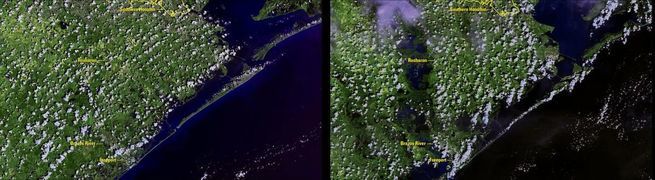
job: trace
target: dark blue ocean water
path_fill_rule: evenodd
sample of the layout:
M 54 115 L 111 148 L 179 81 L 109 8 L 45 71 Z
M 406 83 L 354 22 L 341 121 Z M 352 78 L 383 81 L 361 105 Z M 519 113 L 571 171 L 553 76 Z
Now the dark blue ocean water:
M 591 22 L 585 21 L 581 18 L 586 15 L 590 8 L 593 7 L 593 3 L 588 3 L 584 6 L 576 6 L 577 0 L 541 0 L 536 4 L 533 18 L 538 22 L 555 28 L 546 34 L 556 42 L 559 49 L 561 60 L 556 62 L 557 74 L 551 78 L 545 78 L 537 81 L 530 84 L 531 88 L 522 99 L 521 101 L 508 107 L 505 103 L 502 110 L 498 111 L 489 125 L 489 134 L 483 139 L 490 141 L 496 138 L 498 134 L 502 132 L 515 117 L 524 112 L 551 92 L 556 84 L 560 82 L 562 78 L 573 74 L 573 68 L 575 64 L 582 65 L 583 62 L 582 57 L 585 51 L 594 42 L 589 34 L 592 31 L 591 26 Z
M 492 116 L 493 120 L 488 125 L 488 133 L 485 137 L 479 148 L 487 144 L 497 138 L 512 121 L 522 113 L 526 111 L 536 103 L 544 98 L 553 90 L 555 84 L 559 83 L 562 78 L 573 74 L 573 70 L 574 64 L 582 65 L 582 56 L 584 52 L 589 46 L 591 37 L 589 35 L 591 23 L 582 19 L 589 9 L 589 5 L 581 7 L 576 6 L 576 0 L 540 0 L 535 7 L 533 18 L 540 23 L 553 27 L 554 29 L 546 34 L 556 42 L 559 47 L 559 52 L 562 59 L 555 64 L 557 71 L 557 75 L 550 78 L 544 78 L 530 84 L 530 89 L 520 101 L 510 106 L 506 104 L 501 105 L 502 109 L 498 111 Z
M 564 57 L 564 59 L 556 63 L 558 77 L 564 77 L 572 74 L 574 64 L 581 65 L 584 52 L 589 46 L 590 42 L 591 22 L 583 20 L 583 18 L 594 4 L 592 4 L 585 6 L 577 6 L 576 1 L 554 0 L 541 0 L 535 7 L 534 19 L 541 23 L 554 27 L 554 30 L 548 35 L 558 42 L 560 55 Z
M 570 93 L 564 93 L 556 96 L 549 102 L 529 113 L 507 132 L 469 162 L 457 175 L 457 179 L 644 179 L 653 174 L 652 154 L 653 150 L 652 107 L 652 89 L 635 87 L 652 87 L 654 36 L 652 32 L 642 31 L 631 34 L 626 45 L 613 45 L 611 50 L 604 50 L 599 54 L 593 71 Z M 603 121 L 609 125 L 598 122 L 601 116 L 610 117 Z M 600 113 L 606 107 L 606 113 Z
M 496 177 L 503 179 L 516 179 L 516 166 L 524 165 L 522 160 L 517 161 L 516 157 L 543 158 L 549 159 L 537 164 L 538 170 L 520 174 L 529 174 L 528 179 L 549 177 L 546 179 L 570 179 L 572 174 L 583 174 L 571 170 L 581 166 L 570 166 L 574 164 L 585 164 L 589 167 L 599 164 L 619 164 L 595 162 L 596 158 L 579 158 L 589 155 L 582 153 L 569 153 L 570 149 L 549 152 L 542 156 L 524 147 L 536 144 L 549 151 L 553 148 L 570 147 L 566 144 L 544 145 L 545 139 L 567 139 L 559 142 L 570 143 L 571 136 L 564 136 L 570 131 L 561 131 L 562 127 L 575 127 L 571 125 L 587 118 L 570 118 L 581 114 L 579 110 L 594 107 L 593 111 L 599 110 L 598 106 L 601 101 L 594 99 L 606 90 L 608 84 L 606 80 L 615 69 L 616 62 L 609 63 L 604 61 L 617 61 L 610 56 L 604 57 L 600 56 L 596 63 L 587 65 L 593 66 L 594 70 L 580 85 L 576 85 L 576 89 L 573 94 L 563 93 L 557 96 L 551 101 L 541 106 L 516 123 L 505 135 L 497 136 L 513 120 L 539 100 L 543 99 L 563 77 L 571 75 L 574 64 L 582 65 L 583 61 L 582 57 L 587 49 L 600 41 L 605 34 L 618 32 L 622 29 L 625 22 L 631 20 L 632 15 L 628 13 L 614 15 L 606 24 L 596 30 L 591 27 L 591 23 L 582 19 L 595 3 L 605 3 L 601 1 L 584 1 L 584 5 L 580 5 L 581 0 L 540 0 L 535 9 L 534 19 L 541 23 L 555 27 L 548 35 L 556 41 L 559 46 L 559 51 L 564 60 L 559 61 L 556 65 L 558 73 L 554 78 L 546 78 L 532 84 L 532 88 L 520 102 L 500 110 L 493 118 L 489 133 L 484 139 L 489 141 L 497 139 L 494 143 L 474 157 L 467 166 L 458 172 L 458 178 L 465 179 L 472 179 Z M 581 177 L 596 177 L 600 174 L 612 173 L 610 169 L 598 171 L 599 167 L 594 167 L 591 173 Z M 574 156 L 553 158 L 555 153 L 560 153 Z M 600 175 L 600 177 L 608 178 L 609 176 Z M 581 178 L 585 179 L 599 179 L 597 178 Z M 488 144 L 484 141 L 481 146 Z M 560 136 L 553 138 L 553 134 Z M 586 169 L 583 173 L 589 173 Z
M 576 5 L 576 0 L 567 1 L 563 0 L 541 0 L 535 7 L 534 19 L 540 22 L 540 23 L 555 27 L 550 36 L 559 43 L 559 49 L 560 53 L 577 61 L 581 58 L 585 49 L 589 46 L 589 40 L 591 28 L 590 23 L 586 21 L 582 18 L 589 10 L 593 6 L 583 6 L 581 7 Z
M 225 40 L 233 48 L 238 46 L 242 48 L 237 53 L 237 58 L 226 65 L 229 73 L 225 76 L 217 75 L 202 86 L 196 96 L 175 108 L 165 120 L 161 131 L 145 148 L 150 149 L 174 132 L 175 134 L 158 146 L 141 161 L 123 175 L 121 179 L 127 179 L 151 177 L 184 179 L 201 177 L 205 172 L 214 178 L 234 178 L 234 171 L 258 165 L 252 161 L 260 156 L 266 156 L 268 150 L 279 151 L 281 145 L 293 145 L 303 135 L 317 135 L 308 142 L 297 147 L 290 153 L 273 156 L 275 165 L 270 168 L 250 172 L 247 177 L 300 177 L 314 179 L 321 175 L 320 143 L 317 133 L 320 125 L 321 113 L 321 35 L 321 26 L 316 26 L 297 34 L 282 42 L 269 51 L 265 59 L 258 61 L 251 59 L 256 50 L 280 34 L 291 32 L 295 24 L 302 24 L 319 18 L 318 16 L 310 17 L 301 11 L 261 21 L 253 21 L 252 18 L 263 5 L 264 0 L 248 0 L 246 1 L 210 1 L 204 8 L 210 14 L 204 15 L 205 19 L 223 26 L 228 34 Z M 182 119 L 200 107 L 235 76 L 243 71 L 243 65 L 253 66 L 260 65 L 266 62 L 273 62 L 258 74 L 196 115 L 180 128 L 175 129 Z
M 262 60 L 256 61 L 252 58 L 256 50 L 272 40 L 278 35 L 290 32 L 296 24 L 307 22 L 320 18 L 319 16 L 310 17 L 302 11 L 298 11 L 282 16 L 275 17 L 260 21 L 255 21 L 251 18 L 259 13 L 258 12 L 264 4 L 264 0 L 244 0 L 240 1 L 232 0 L 212 0 L 203 8 L 209 14 L 203 15 L 204 19 L 210 22 L 218 24 L 224 27 L 228 36 L 224 39 L 229 45 L 233 49 L 240 47 L 235 58 L 225 65 L 228 70 L 228 74 L 224 76 L 216 75 L 204 83 L 198 90 L 195 96 L 182 104 L 180 104 L 168 115 L 164 121 L 162 133 L 157 135 L 146 148 L 153 146 L 171 133 L 184 117 L 192 113 L 198 109 L 216 93 L 232 80 L 236 76 L 242 74 L 244 65 L 253 66 L 257 66 L 275 60 L 275 55 L 268 56 Z M 223 32 L 216 34 L 220 37 Z
M 546 34 L 556 41 L 559 48 L 559 52 L 562 59 L 555 64 L 557 68 L 557 74 L 552 78 L 546 78 L 534 83 L 532 88 L 526 95 L 521 102 L 502 109 L 495 114 L 489 126 L 489 132 L 482 142 L 475 148 L 480 148 L 485 145 L 490 141 L 497 138 L 499 134 L 513 119 L 543 98 L 552 91 L 554 85 L 561 81 L 562 78 L 573 74 L 573 68 L 576 64 L 582 66 L 584 61 L 583 56 L 586 50 L 596 43 L 598 43 L 605 34 L 618 32 L 622 28 L 622 24 L 629 19 L 624 15 L 619 15 L 612 18 L 602 27 L 598 29 L 593 29 L 590 22 L 583 19 L 596 2 L 605 3 L 601 1 L 589 0 L 540 0 L 535 7 L 533 18 L 540 23 L 554 27 L 553 31 Z M 413 175 L 421 178 L 418 179 L 432 179 L 441 175 L 438 170 L 428 166 L 422 166 L 415 169 Z M 426 169 L 434 173 L 423 173 Z M 592 32 L 597 35 L 591 37 Z M 475 163 L 475 158 L 471 161 Z
M 622 30 L 623 24 L 629 19 L 626 13 L 616 15 L 609 19 L 602 27 L 595 29 L 592 26 L 592 21 L 586 21 L 582 18 L 589 13 L 593 6 L 597 3 L 606 3 L 598 0 L 541 0 L 535 7 L 534 19 L 543 24 L 554 27 L 554 30 L 548 34 L 552 38 L 558 43 L 559 49 L 559 53 L 564 59 L 556 63 L 558 77 L 564 77 L 573 74 L 573 68 L 574 64 L 583 65 L 583 56 L 586 50 L 595 44 L 600 42 L 603 36 L 609 33 L 615 33 Z M 596 35 L 592 37 L 592 33 Z

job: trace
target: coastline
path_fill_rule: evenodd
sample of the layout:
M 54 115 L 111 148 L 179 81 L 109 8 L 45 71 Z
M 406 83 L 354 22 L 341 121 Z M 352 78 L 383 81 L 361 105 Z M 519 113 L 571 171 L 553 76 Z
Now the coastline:
M 636 89 L 623 89 L 627 86 L 649 87 L 648 81 L 652 82 L 652 78 L 643 78 L 645 70 L 653 65 L 647 63 L 647 55 L 641 49 L 637 55 L 631 55 L 630 49 L 646 44 L 648 37 L 653 37 L 645 30 L 635 32 L 635 36 L 629 36 L 626 45 L 615 41 L 598 53 L 598 60 L 594 64 L 595 70 L 570 93 L 561 93 L 550 101 L 528 113 L 501 137 L 474 158 L 476 159 L 458 172 L 458 177 L 463 179 L 486 177 L 492 174 L 522 179 L 528 177 L 548 177 L 552 179 L 575 176 L 590 177 L 603 177 L 622 176 L 609 179 L 635 179 L 631 177 L 640 175 L 640 169 L 628 166 L 630 173 L 614 174 L 615 171 L 626 172 L 626 166 L 620 165 L 624 163 L 637 164 L 645 162 L 638 160 L 626 162 L 624 155 L 606 157 L 610 147 L 621 154 L 646 153 L 649 146 L 632 147 L 636 144 L 642 145 L 646 142 L 652 142 L 649 123 L 653 118 L 642 113 L 652 111 L 644 109 L 652 106 L 644 106 L 650 96 L 646 93 L 650 90 Z M 624 96 L 620 95 L 626 91 L 634 92 Z M 627 142 L 625 137 L 635 138 Z M 580 169 L 582 164 L 590 167 Z M 512 152 L 504 151 L 510 147 Z M 607 168 L 599 172 L 598 168 Z M 487 168 L 493 163 L 493 168 Z M 502 158 L 502 163 L 497 162 Z M 598 161 L 593 159 L 603 159 Z
M 124 177 L 129 172 L 152 152 L 165 142 L 175 135 L 180 128 L 193 118 L 204 111 L 208 107 L 220 100 L 226 95 L 230 94 L 234 90 L 242 86 L 259 73 L 270 64 L 276 61 L 276 58 L 271 59 L 267 56 L 260 59 L 250 61 L 252 61 L 261 63 L 261 65 L 242 70 L 241 74 L 232 77 L 228 77 L 227 82 L 221 85 L 222 88 L 210 94 L 211 98 L 203 102 L 201 106 L 190 113 L 186 113 L 181 119 L 174 121 L 178 124 L 170 124 L 169 116 L 174 109 L 179 108 L 188 103 L 197 97 L 201 89 L 207 85 L 207 83 L 218 80 L 218 81 L 230 75 L 210 77 L 215 72 L 210 72 L 205 81 L 198 85 L 197 90 L 193 97 L 189 97 L 185 102 L 180 102 L 179 106 L 169 107 L 170 111 L 165 115 L 165 119 L 160 122 L 163 124 L 167 124 L 170 126 L 166 127 L 162 126 L 157 134 L 151 138 L 158 143 L 148 147 L 148 150 L 139 157 L 138 160 L 133 163 L 118 176 L 120 178 Z M 299 33 L 316 26 L 322 24 L 322 19 L 318 16 L 308 16 L 308 18 L 315 18 L 315 20 L 311 21 L 305 25 L 294 29 L 290 32 L 279 35 L 274 40 L 275 43 L 267 43 L 263 46 L 265 47 L 271 46 L 267 49 L 275 48 L 279 44 Z M 241 60 L 245 61 L 249 61 L 238 55 L 231 55 L 230 60 L 226 61 L 226 66 L 231 61 L 237 61 Z M 165 137 L 158 139 L 156 136 L 161 136 L 161 133 L 166 133 Z M 220 70 L 216 69 L 216 73 Z
M 244 84 L 250 79 L 262 70 L 263 68 L 256 72 L 252 75 L 248 76 L 247 79 L 245 79 L 241 81 L 235 86 L 226 91 L 220 91 L 215 94 L 219 94 L 223 93 L 224 94 L 216 97 L 215 97 L 211 100 L 206 102 L 202 107 L 191 114 L 190 114 L 184 117 L 176 127 L 172 129 L 172 132 L 169 132 L 167 136 L 164 138 L 158 141 L 158 143 L 153 146 L 147 151 L 143 154 L 140 157 L 137 161 L 131 164 L 129 168 L 125 169 L 118 177 L 122 177 L 145 158 L 153 151 L 163 143 L 175 134 L 180 127 L 184 125 L 185 122 L 192 118 L 200 112 L 201 112 L 207 107 L 217 101 L 221 99 L 223 96 L 228 94 L 237 88 Z M 161 128 L 160 132 L 165 129 Z
M 541 109 L 554 99 L 560 99 L 564 96 L 568 96 L 576 89 L 576 85 L 580 84 L 585 81 L 585 77 L 595 72 L 595 68 L 599 62 L 596 62 L 598 55 L 609 54 L 614 47 L 620 47 L 624 46 L 627 40 L 631 38 L 630 32 L 624 32 L 631 30 L 632 22 L 618 19 L 613 19 L 612 23 L 617 23 L 619 24 L 608 25 L 595 29 L 588 29 L 589 37 L 586 39 L 588 43 L 582 49 L 580 59 L 572 63 L 581 65 L 582 69 L 578 71 L 569 72 L 569 74 L 564 76 L 557 76 L 540 80 L 552 83 L 551 90 L 541 96 L 537 97 L 536 102 L 524 108 L 526 102 L 520 102 L 512 105 L 497 112 L 496 119 L 510 119 L 504 128 L 495 133 L 493 137 L 488 137 L 476 150 L 466 163 L 466 165 L 457 170 L 466 169 L 469 162 L 474 160 L 480 154 L 484 154 L 485 150 L 493 146 L 495 141 L 504 138 L 509 131 L 516 131 L 511 127 L 517 123 L 519 124 L 528 116 Z M 565 53 L 560 50 L 559 54 L 566 57 L 565 60 L 559 60 L 560 62 L 567 61 L 576 58 L 567 57 Z M 635 32 L 648 31 L 646 28 L 640 28 Z M 591 22 L 583 21 L 590 28 Z M 509 112 L 519 110 L 521 112 Z M 533 86 L 539 87 L 538 83 Z
M 195 164 L 208 158 L 214 156 L 232 158 L 230 157 L 241 159 L 244 154 L 226 155 L 232 153 L 233 148 L 246 148 L 239 151 L 258 151 L 253 147 L 260 147 L 264 146 L 265 149 L 278 148 L 275 146 L 269 147 L 272 139 L 277 143 L 281 143 L 285 144 L 290 139 L 284 138 L 295 133 L 289 133 L 281 137 L 277 137 L 278 131 L 270 129 L 279 125 L 272 125 L 280 121 L 268 121 L 266 118 L 271 116 L 270 112 L 299 112 L 295 109 L 306 105 L 302 103 L 295 105 L 290 109 L 288 108 L 263 110 L 261 106 L 270 107 L 272 103 L 278 105 L 278 102 L 286 103 L 278 99 L 288 96 L 269 96 L 276 100 L 267 99 L 268 89 L 274 92 L 288 92 L 279 88 L 272 88 L 279 84 L 271 79 L 281 79 L 283 84 L 294 78 L 280 78 L 281 72 L 286 72 L 283 76 L 290 76 L 289 72 L 298 72 L 296 71 L 286 71 L 285 68 L 301 67 L 295 64 L 289 65 L 291 60 L 296 61 L 303 60 L 307 58 L 299 58 L 291 52 L 287 58 L 280 58 L 261 71 L 254 75 L 248 76 L 244 76 L 244 82 L 236 88 L 234 88 L 205 109 L 194 115 L 189 117 L 184 126 L 177 128 L 163 140 L 157 144 L 157 148 L 153 148 L 125 173 L 119 178 L 152 177 L 173 177 L 165 174 L 176 174 L 173 176 L 189 177 L 189 175 L 196 176 L 199 171 L 204 172 L 203 168 L 215 166 L 225 166 L 249 169 L 248 161 L 240 161 L 238 165 L 228 159 L 224 159 L 212 160 L 198 167 L 184 166 L 195 172 L 191 174 L 169 171 L 186 162 L 191 161 Z M 267 143 L 248 143 L 228 148 L 218 143 L 207 143 L 208 139 L 214 142 L 223 142 L 227 144 L 234 144 L 230 141 L 236 141 L 241 142 L 240 138 L 254 138 L 251 136 L 239 136 L 240 133 L 249 134 L 248 131 L 238 130 L 244 128 L 251 130 L 258 128 L 265 128 L 260 131 L 275 134 L 253 140 L 243 140 L 243 142 L 260 142 L 260 140 Z M 249 105 L 244 106 L 242 105 L 258 102 L 260 100 L 269 104 L 260 104 L 254 109 L 262 109 L 263 114 L 257 113 L 247 113 L 258 117 L 254 119 L 250 115 L 240 116 L 245 112 L 250 112 L 247 107 L 252 107 Z M 172 154 L 188 154 L 172 157 L 170 159 L 164 160 L 160 159 L 171 155 L 165 155 L 172 151 L 176 152 Z M 285 52 L 286 49 L 280 49 L 276 47 L 274 51 L 276 55 Z M 313 125 L 312 121 L 302 121 L 296 124 L 301 126 L 308 123 Z M 315 33 L 319 26 L 306 33 L 301 33 L 301 35 L 307 35 L 307 33 Z M 202 155 L 208 152 L 220 151 L 209 155 Z M 298 95 L 303 95 L 303 93 L 292 93 L 293 96 Z M 301 143 L 307 142 L 304 138 L 300 138 Z M 268 157 L 269 154 L 262 154 L 261 157 Z M 196 138 L 190 138 L 191 134 L 195 134 Z M 218 176 L 225 176 L 224 170 L 219 172 L 224 173 Z M 298 78 L 306 82 L 307 78 Z M 288 107 L 288 105 L 281 105 L 277 107 Z M 188 144 L 194 142 L 199 145 L 194 145 Z M 308 98 L 300 98 L 301 102 Z M 269 88 L 261 89 L 262 85 Z M 167 170 L 161 170 L 161 168 L 170 168 Z M 286 44 L 291 43 L 281 43 L 282 47 Z M 224 163 L 212 164 L 225 161 Z M 236 121 L 235 117 L 241 119 Z M 241 98 L 248 98 L 245 101 Z M 291 140 L 292 143 L 298 140 Z M 301 77 L 295 75 L 291 77 Z M 249 77 L 246 82 L 245 77 Z M 297 132 L 303 134 L 307 132 Z M 294 119 L 292 118 L 282 118 L 285 119 Z M 299 86 L 305 86 L 304 83 Z M 304 112 L 300 115 L 306 115 Z M 225 134 L 231 134 L 226 137 Z M 299 38 L 291 38 L 297 40 Z M 311 72 L 315 74 L 319 72 Z M 297 118 L 300 120 L 305 118 Z

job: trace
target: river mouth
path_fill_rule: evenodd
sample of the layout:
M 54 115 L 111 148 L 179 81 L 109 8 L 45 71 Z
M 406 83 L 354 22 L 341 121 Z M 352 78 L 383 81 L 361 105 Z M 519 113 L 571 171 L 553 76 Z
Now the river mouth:
M 431 136 L 431 128 L 428 122 L 433 116 L 424 112 L 422 106 L 429 106 L 433 103 L 428 92 L 430 88 L 434 88 L 429 81 L 429 76 L 434 70 L 427 46 L 427 39 L 422 29 L 410 23 L 406 23 L 394 28 L 401 29 L 403 35 L 397 37 L 396 49 L 401 54 L 403 63 L 401 67 L 403 71 L 401 75 L 409 85 L 407 90 L 399 90 L 399 94 L 404 94 L 397 99 L 399 106 L 396 116 L 399 122 L 404 125 L 414 140 L 422 142 L 431 142 L 434 140 Z M 445 162 L 423 162 L 414 166 L 407 176 L 413 179 L 436 179 L 443 176 L 451 170 L 452 163 L 447 161 Z M 425 149 L 429 156 L 439 158 L 443 157 L 442 152 L 433 145 Z

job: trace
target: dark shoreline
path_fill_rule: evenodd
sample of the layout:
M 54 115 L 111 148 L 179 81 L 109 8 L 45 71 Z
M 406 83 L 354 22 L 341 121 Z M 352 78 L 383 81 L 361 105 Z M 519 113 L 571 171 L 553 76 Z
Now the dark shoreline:
M 583 59 L 583 55 L 587 53 L 595 44 L 602 43 L 602 38 L 617 33 L 621 33 L 625 23 L 629 22 L 630 18 L 625 14 L 620 14 L 609 19 L 606 25 L 596 29 L 591 29 L 591 22 L 585 21 L 575 13 L 585 14 L 590 9 L 582 10 L 569 9 L 566 1 L 540 1 L 540 6 L 550 7 L 557 4 L 557 8 L 551 10 L 556 12 L 542 11 L 538 12 L 534 15 L 536 20 L 541 23 L 555 27 L 553 32 L 558 31 L 559 35 L 550 33 L 550 36 L 555 39 L 560 47 L 560 59 L 556 62 L 557 74 L 536 81 L 531 84 L 525 96 L 518 102 L 509 106 L 501 101 L 501 108 L 492 114 L 493 120 L 489 125 L 487 133 L 483 139 L 482 143 L 476 144 L 475 149 L 479 150 L 491 143 L 502 135 L 510 123 L 537 103 L 548 97 L 559 83 L 568 83 L 572 80 L 566 79 L 576 74 L 573 70 L 573 66 L 578 66 L 586 68 L 595 68 L 590 64 L 584 62 L 589 59 Z M 579 34 L 586 34 L 582 37 L 572 38 L 577 41 L 574 44 L 582 47 L 578 47 L 573 50 L 562 51 L 561 45 L 571 46 L 569 37 L 578 35 Z M 549 16 L 553 13 L 566 14 L 561 11 L 569 12 L 568 16 Z M 567 29 L 564 31 L 578 31 L 571 34 L 562 33 L 562 28 Z M 597 35 L 594 37 L 587 35 L 592 32 Z M 573 23 L 579 25 L 572 27 L 568 25 Z M 541 4 L 544 2 L 552 4 Z M 558 19 L 552 20 L 556 17 Z M 563 39 L 564 41 L 558 42 Z
M 594 122 L 588 122 L 588 115 L 596 113 L 602 109 L 603 98 L 621 91 L 622 86 L 631 86 L 621 83 L 638 80 L 641 74 L 648 74 L 652 77 L 653 40 L 653 33 L 643 30 L 630 35 L 627 46 L 614 42 L 611 49 L 605 49 L 600 52 L 593 70 L 571 93 L 565 92 L 557 95 L 550 101 L 529 113 L 505 134 L 474 157 L 457 173 L 457 177 L 463 179 L 473 179 L 493 177 L 518 178 L 528 178 L 545 177 L 557 179 L 574 177 L 622 179 L 643 178 L 644 172 L 652 175 L 652 164 L 646 161 L 652 158 L 630 159 L 632 154 L 641 154 L 646 157 L 651 157 L 652 139 L 652 92 L 647 94 L 647 98 L 624 96 L 632 99 L 611 105 L 616 108 L 620 105 L 626 105 L 628 109 L 609 109 L 613 112 L 618 112 L 616 123 L 622 126 L 629 126 L 637 121 L 647 121 L 644 127 L 638 127 L 636 131 L 628 131 L 597 126 Z M 592 139 L 587 144 L 583 144 L 581 150 L 571 149 L 572 144 L 579 143 L 580 139 Z M 632 141 L 622 141 L 616 137 L 622 134 L 631 137 Z M 591 132 L 590 137 L 581 137 L 577 131 Z M 634 162 L 639 167 L 631 170 L 626 168 L 635 166 Z M 527 170 L 522 171 L 516 167 L 522 167 Z M 652 78 L 645 80 L 652 84 Z M 587 126 L 596 128 L 579 128 Z
M 535 8 L 537 10 L 542 9 L 534 14 L 536 20 L 547 25 L 556 27 L 552 32 L 560 32 L 548 35 L 557 40 L 560 47 L 561 58 L 556 64 L 558 73 L 549 78 L 545 78 L 533 83 L 523 99 L 519 102 L 510 106 L 504 105 L 493 115 L 493 120 L 487 133 L 482 141 L 474 146 L 475 152 L 470 161 L 474 162 L 478 155 L 484 154 L 487 149 L 493 147 L 496 141 L 504 138 L 518 127 L 506 128 L 512 123 L 516 123 L 515 127 L 527 120 L 536 112 L 531 112 L 520 120 L 514 120 L 543 99 L 548 97 L 550 93 L 558 83 L 567 83 L 571 82 L 566 78 L 576 74 L 572 69 L 575 65 L 591 69 L 591 74 L 597 74 L 600 69 L 607 69 L 607 67 L 601 68 L 596 66 L 606 66 L 604 62 L 600 63 L 597 61 L 613 61 L 607 54 L 608 49 L 603 49 L 598 53 L 606 55 L 603 57 L 599 56 L 596 60 L 595 64 L 585 63 L 584 55 L 590 52 L 596 44 L 603 43 L 603 37 L 621 33 L 625 24 L 629 24 L 635 14 L 623 13 L 612 16 L 605 25 L 597 29 L 592 29 L 591 22 L 585 21 L 580 17 L 576 16 L 576 13 L 586 13 L 587 10 L 573 9 L 569 8 L 566 3 L 571 3 L 566 1 L 544 1 L 540 1 Z M 560 102 L 562 97 L 571 95 L 566 89 L 562 92 L 558 93 L 552 101 Z M 540 111 L 553 102 L 548 102 L 539 106 L 533 111 Z M 562 48 L 562 43 L 568 47 L 574 45 L 581 46 L 572 50 L 570 49 Z M 470 174 L 465 172 L 467 165 L 457 175 Z M 570 38 L 577 34 L 587 34 L 582 37 Z M 579 32 L 567 34 L 568 33 L 561 33 L 570 31 L 579 31 Z M 609 42 L 614 44 L 612 47 L 621 46 L 615 42 Z M 589 74 L 583 82 L 589 81 Z M 578 90 L 579 83 L 574 90 L 574 92 Z M 559 16 L 548 16 L 554 13 Z M 594 36 L 589 36 L 588 33 L 594 33 Z M 576 40 L 572 45 L 570 40 Z M 568 29 L 562 32 L 562 28 Z M 574 26 L 569 26 L 572 24 L 578 24 Z M 566 16 L 561 16 L 561 14 L 566 14 Z
M 307 61 L 321 49 L 294 53 L 289 52 L 279 60 L 271 64 L 247 82 L 232 91 L 200 113 L 181 128 L 169 139 L 165 141 L 143 160 L 122 177 L 126 179 L 152 177 L 184 179 L 198 178 L 206 174 L 213 178 L 231 179 L 241 172 L 246 172 L 249 177 L 320 177 L 321 155 L 320 126 L 321 110 L 320 96 L 321 90 L 320 81 L 312 81 L 320 76 L 320 61 Z M 321 26 L 316 26 L 300 33 L 272 49 L 272 54 L 280 54 L 304 45 L 319 42 Z M 303 172 L 288 173 L 302 168 Z M 258 169 L 262 165 L 269 168 Z M 310 35 L 309 42 L 299 40 L 306 40 Z M 277 165 L 269 166 L 269 162 Z
M 238 49 L 235 56 L 224 65 L 227 69 L 227 73 L 223 74 L 219 71 L 210 74 L 209 78 L 196 88 L 196 94 L 183 102 L 178 102 L 172 106 L 173 111 L 169 112 L 160 123 L 161 127 L 159 132 L 142 148 L 145 152 L 134 165 L 123 173 L 129 173 L 135 167 L 139 166 L 141 160 L 180 129 L 184 119 L 191 115 L 211 100 L 215 94 L 219 93 L 224 87 L 232 83 L 235 77 L 240 76 L 249 67 L 261 66 L 279 60 L 279 54 L 274 54 L 270 53 L 263 60 L 256 60 L 252 58 L 258 48 L 265 45 L 271 40 L 280 34 L 284 34 L 295 30 L 294 24 L 310 22 L 317 19 L 320 19 L 320 15 L 308 16 L 304 11 L 297 11 L 281 16 L 275 17 L 260 21 L 254 21 L 249 14 L 258 13 L 259 7 L 264 5 L 264 0 L 253 0 L 234 2 L 233 1 L 227 2 L 212 0 L 202 10 L 209 12 L 206 15 L 194 14 L 200 16 L 210 23 L 216 24 L 224 27 L 228 35 L 224 40 L 228 44 L 231 49 Z M 193 116 L 188 121 L 194 120 L 199 118 Z M 221 36 L 221 32 L 216 35 Z M 270 31 L 261 31 L 265 29 Z M 218 102 L 214 102 L 211 106 Z
M 173 111 L 167 113 L 161 123 L 161 127 L 160 132 L 147 143 L 142 149 L 149 151 L 167 137 L 173 133 L 183 120 L 207 103 L 215 94 L 220 92 L 222 88 L 229 84 L 238 76 L 242 74 L 247 67 L 261 66 L 267 63 L 275 61 L 277 58 L 272 55 L 260 60 L 253 60 L 252 56 L 256 53 L 256 49 L 264 45 L 279 34 L 287 33 L 293 30 L 293 25 L 296 21 L 307 22 L 320 17 L 310 17 L 305 13 L 301 11 L 297 11 L 283 16 L 272 18 L 262 21 L 255 21 L 244 15 L 250 13 L 258 13 L 251 7 L 262 7 L 265 1 L 257 0 L 252 0 L 244 2 L 236 2 L 241 4 L 235 8 L 252 8 L 248 10 L 240 9 L 233 9 L 234 14 L 219 8 L 225 5 L 216 0 L 212 0 L 202 9 L 210 13 L 202 17 L 210 23 L 215 23 L 224 27 L 228 35 L 225 40 L 229 45 L 232 50 L 241 47 L 234 57 L 226 62 L 227 74 L 221 75 L 218 71 L 213 73 L 209 78 L 196 88 L 196 94 L 183 102 L 179 102 L 172 106 Z M 263 33 L 259 30 L 272 23 L 275 24 L 275 28 L 270 28 L 271 32 Z M 215 21 L 211 19 L 221 19 L 221 21 Z

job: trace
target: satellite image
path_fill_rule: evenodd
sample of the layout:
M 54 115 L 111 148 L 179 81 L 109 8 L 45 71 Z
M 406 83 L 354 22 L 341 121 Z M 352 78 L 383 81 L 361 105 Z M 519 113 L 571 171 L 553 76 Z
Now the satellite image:
M 321 19 L 319 1 L 259 0 L 238 1 L 202 0 L 66 0 L 38 1 L 0 1 L 0 139 L 0 179 L 132 179 L 155 178 L 198 179 L 235 179 L 263 177 L 293 177 L 307 179 L 320 177 L 321 85 L 321 39 Z M 307 171 L 288 173 L 303 168 Z
M 652 179 L 652 75 L 654 46 L 652 1 L 643 0 L 331 0 L 330 6 L 330 177 L 337 179 Z
M 2 0 L 0 4 L 0 140 L 0 179 L 392 179 L 653 179 L 653 147 L 652 100 L 655 41 L 652 0 L 179 0 Z

